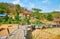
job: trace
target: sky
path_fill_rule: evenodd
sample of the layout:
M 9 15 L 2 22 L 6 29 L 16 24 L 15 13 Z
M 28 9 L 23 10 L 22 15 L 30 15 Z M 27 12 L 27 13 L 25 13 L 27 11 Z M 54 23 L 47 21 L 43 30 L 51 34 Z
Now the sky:
M 42 10 L 42 12 L 47 12 L 56 11 L 60 11 L 60 0 L 0 0 L 0 2 L 4 2 L 16 4 L 22 5 L 21 6 L 26 8 L 30 10 L 33 8 L 43 9 Z

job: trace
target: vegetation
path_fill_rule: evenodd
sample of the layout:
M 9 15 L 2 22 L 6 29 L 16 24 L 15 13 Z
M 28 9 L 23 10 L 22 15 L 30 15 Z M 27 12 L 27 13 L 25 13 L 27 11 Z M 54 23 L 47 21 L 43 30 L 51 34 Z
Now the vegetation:
M 33 11 L 32 16 L 35 18 L 40 19 L 40 15 L 42 15 L 40 13 L 41 9 L 34 8 L 32 9 Z
M 48 21 L 52 21 L 53 19 L 52 15 L 50 14 L 48 14 L 47 19 Z
M 0 17 L 0 24 L 7 24 L 5 23 L 10 24 L 16 24 L 14 23 L 21 24 L 26 24 L 26 23 L 30 24 L 32 22 L 28 21 L 31 20 L 31 17 L 35 18 L 34 21 L 36 19 L 41 20 L 46 20 L 51 21 L 55 19 L 53 18 L 60 18 L 59 14 L 60 16 L 60 12 L 57 11 L 49 12 L 49 14 L 47 13 L 41 13 L 42 9 L 34 8 L 32 8 L 32 11 L 29 10 L 23 7 L 22 7 L 18 4 L 15 5 L 10 3 L 0 3 L 0 14 L 7 14 L 9 16 L 4 17 Z M 29 16 L 23 13 L 26 11 L 32 12 L 31 13 Z M 36 20 L 36 23 L 39 23 L 41 21 L 37 22 Z M 19 16 L 22 14 L 24 16 Z M 34 22 L 32 23 L 36 24 Z M 22 19 L 21 20 L 21 18 L 22 18 Z
M 60 33 L 58 32 L 60 32 L 60 28 L 47 28 L 45 29 L 37 29 L 32 32 L 32 39 L 60 39 Z M 59 31 L 57 31 L 58 29 Z

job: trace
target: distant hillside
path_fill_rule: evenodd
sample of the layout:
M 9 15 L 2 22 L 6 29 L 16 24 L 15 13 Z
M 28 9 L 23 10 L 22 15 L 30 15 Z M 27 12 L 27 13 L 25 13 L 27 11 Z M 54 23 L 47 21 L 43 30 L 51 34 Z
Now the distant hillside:
M 43 21 L 43 20 L 53 21 L 55 17 L 57 19 L 57 18 L 60 18 L 60 12 L 57 11 L 49 12 L 46 13 L 44 12 L 44 13 L 41 13 L 42 9 L 32 8 L 32 10 L 29 10 L 21 6 L 19 4 L 16 4 L 15 5 L 11 3 L 0 3 L 0 14 L 6 14 L 10 16 L 8 18 L 6 17 L 6 18 L 3 18 L 3 20 L 2 20 L 2 17 L 0 21 L 0 24 L 1 22 L 4 23 L 4 21 L 8 23 L 23 23 L 25 19 L 26 22 L 24 23 L 29 22 L 29 20 L 31 20 L 33 18 L 33 20 L 35 20 L 35 22 L 41 20 Z M 8 19 L 8 22 L 7 21 L 6 19 Z M 35 19 L 38 19 L 38 20 L 35 20 Z M 22 15 L 22 17 L 20 15 Z M 14 18 L 14 19 L 11 19 Z M 22 19 L 23 19 L 23 22 Z M 5 20 L 4 19 L 5 19 Z M 4 20 L 4 21 L 3 21 Z M 22 22 L 21 21 L 22 21 Z

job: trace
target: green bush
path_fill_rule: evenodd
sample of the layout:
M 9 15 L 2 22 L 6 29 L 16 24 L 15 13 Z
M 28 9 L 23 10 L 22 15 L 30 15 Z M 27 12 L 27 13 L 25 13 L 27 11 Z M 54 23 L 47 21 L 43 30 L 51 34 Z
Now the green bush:
M 53 16 L 50 14 L 49 13 L 46 19 L 49 21 L 52 21 L 53 20 Z
M 44 23 L 36 21 L 34 22 L 32 22 L 32 24 L 39 25 Z

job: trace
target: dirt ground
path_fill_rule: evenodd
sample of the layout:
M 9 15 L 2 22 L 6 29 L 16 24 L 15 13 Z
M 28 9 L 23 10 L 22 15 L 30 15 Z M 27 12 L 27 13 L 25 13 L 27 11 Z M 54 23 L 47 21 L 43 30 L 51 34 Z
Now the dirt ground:
M 0 35 L 0 36 L 4 36 L 8 35 L 8 33 L 7 28 L 8 28 L 10 33 L 14 31 L 14 30 L 18 28 L 18 24 L 2 24 L 0 25 L 0 29 L 2 28 L 4 29 L 0 30 Z
M 60 39 L 60 28 L 49 28 L 45 29 L 37 29 L 32 32 L 33 39 Z

